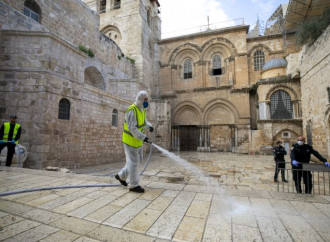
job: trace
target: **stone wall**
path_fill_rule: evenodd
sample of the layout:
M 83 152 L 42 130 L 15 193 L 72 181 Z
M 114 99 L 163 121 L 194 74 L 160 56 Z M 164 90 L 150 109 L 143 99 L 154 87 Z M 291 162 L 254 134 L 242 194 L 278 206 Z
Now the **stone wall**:
M 98 17 L 88 7 L 78 0 L 63 2 L 49 1 L 37 1 L 42 10 L 41 25 L 25 16 L 21 12 L 23 1 L 8 1 L 10 6 L 0 1 L 1 27 L 1 38 L 0 75 L 1 93 L 0 103 L 1 107 L 0 122 L 8 121 L 9 115 L 15 113 L 18 117 L 18 121 L 22 126 L 22 133 L 21 144 L 28 146 L 28 159 L 25 165 L 32 168 L 40 168 L 50 165 L 70 168 L 112 162 L 122 161 L 124 157 L 121 139 L 125 111 L 127 107 L 135 97 L 140 86 L 134 85 L 126 86 L 126 91 L 133 94 L 127 99 L 113 91 L 114 85 L 111 79 L 120 80 L 132 79 L 134 68 L 133 64 L 127 59 L 119 60 L 117 56 L 122 53 L 118 46 L 112 41 L 98 32 Z M 70 102 L 70 120 L 58 119 L 59 107 L 59 101 L 64 98 Z M 95 56 L 92 58 L 77 48 L 79 44 L 92 48 Z M 117 127 L 112 126 L 112 115 L 115 108 L 118 112 Z M 92 83 L 86 84 L 87 75 L 92 81 L 101 82 L 103 89 Z M 88 32 L 88 36 L 83 35 Z
M 152 124 L 154 128 L 154 132 L 152 133 L 147 134 L 148 136 L 152 141 L 154 143 L 168 150 L 171 148 L 171 108 L 169 101 L 153 99 L 153 101 L 151 102 L 147 112 L 148 116 L 148 121 Z
M 330 81 L 329 77 L 330 69 L 330 28 L 329 26 L 313 45 L 304 47 L 301 52 L 302 58 L 300 69 L 301 80 L 302 104 L 304 134 L 307 138 L 307 133 L 306 128 L 308 124 L 311 125 L 313 147 L 329 159 L 330 155 L 330 100 L 329 93 Z
M 160 89 L 161 97 L 170 101 L 172 109 L 172 126 L 186 125 L 209 126 L 210 128 L 209 140 L 210 150 L 217 151 L 231 151 L 243 153 L 248 153 L 249 132 L 250 128 L 250 105 L 248 88 L 249 84 L 246 33 L 246 27 L 242 26 L 225 29 L 162 40 L 160 43 L 161 55 L 160 80 Z M 221 53 L 224 73 L 216 76 L 212 75 L 212 56 L 216 53 Z M 193 64 L 193 74 L 191 79 L 183 79 L 183 63 L 186 57 L 192 58 Z
M 220 125 L 211 125 L 210 128 L 210 145 L 211 151 L 224 151 L 226 152 L 231 151 L 231 147 L 233 146 L 234 139 L 235 137 L 232 130 L 229 126 L 225 125 L 226 126 Z
M 37 1 L 43 12 L 40 24 L 37 22 L 23 15 L 22 11 L 24 4 L 23 0 L 8 2 L 17 8 L 15 10 L 3 2 L 0 2 L 1 12 L 2 17 L 0 21 L 2 30 L 37 31 L 36 35 L 43 36 L 42 32 L 51 33 L 54 38 L 63 39 L 69 45 L 76 48 L 80 45 L 91 48 L 95 55 L 95 59 L 90 58 L 85 66 L 93 65 L 96 59 L 107 66 L 103 72 L 109 79 L 132 79 L 134 68 L 131 62 L 125 58 L 118 60 L 118 56 L 121 56 L 122 52 L 118 46 L 110 39 L 106 37 L 98 31 L 99 21 L 98 16 L 93 13 L 85 4 L 78 0 L 66 2 L 63 6 L 58 6 L 56 1 Z M 36 41 L 33 48 L 38 48 Z M 71 11 L 69 16 L 66 12 Z M 84 14 L 85 18 L 81 18 Z M 67 21 L 64 25 L 63 21 Z M 112 63 L 110 67 L 108 63 Z
M 188 37 L 180 37 L 162 40 L 160 43 L 161 54 L 160 80 L 160 94 L 165 94 L 170 93 L 176 90 L 184 90 L 196 88 L 218 87 L 232 85 L 236 87 L 242 87 L 247 86 L 248 80 L 246 56 L 246 42 L 241 40 L 246 38 L 246 26 L 241 27 L 236 27 L 219 31 L 213 31 L 206 33 L 191 35 Z M 222 67 L 224 71 L 223 75 L 212 76 L 212 56 L 216 53 L 221 53 L 222 60 Z M 183 61 L 188 57 L 192 59 L 193 63 L 193 77 L 189 79 L 183 79 Z

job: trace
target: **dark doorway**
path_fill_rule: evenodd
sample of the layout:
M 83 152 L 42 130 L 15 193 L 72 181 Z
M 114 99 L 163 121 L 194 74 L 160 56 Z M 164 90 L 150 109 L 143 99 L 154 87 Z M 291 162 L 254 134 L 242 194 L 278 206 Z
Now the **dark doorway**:
M 198 131 L 197 126 L 180 126 L 180 147 L 180 151 L 197 151 L 197 145 L 198 135 Z

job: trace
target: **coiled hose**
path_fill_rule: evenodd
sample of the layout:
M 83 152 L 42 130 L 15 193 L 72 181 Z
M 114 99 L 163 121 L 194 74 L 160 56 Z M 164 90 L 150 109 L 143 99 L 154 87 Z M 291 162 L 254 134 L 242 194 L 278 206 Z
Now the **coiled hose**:
M 121 186 L 121 184 L 88 184 L 84 185 L 77 185 L 61 186 L 49 187 L 45 187 L 29 189 L 20 190 L 7 192 L 0 193 L 0 196 L 5 196 L 17 194 L 22 193 L 38 191 L 47 190 L 63 189 L 72 188 L 77 188 L 96 187 L 114 187 Z M 150 143 L 150 150 L 146 164 L 144 168 L 141 172 L 140 174 L 141 176 L 146 169 L 150 162 L 151 155 L 153 147 L 152 143 Z

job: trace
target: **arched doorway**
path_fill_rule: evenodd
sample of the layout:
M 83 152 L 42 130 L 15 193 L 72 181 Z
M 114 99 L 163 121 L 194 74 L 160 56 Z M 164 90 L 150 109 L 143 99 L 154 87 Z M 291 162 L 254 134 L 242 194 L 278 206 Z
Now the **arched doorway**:
M 172 132 L 172 150 L 189 151 L 197 151 L 199 132 L 198 128 L 200 121 L 200 116 L 198 111 L 192 106 L 187 104 L 180 107 L 175 113 L 173 121 Z

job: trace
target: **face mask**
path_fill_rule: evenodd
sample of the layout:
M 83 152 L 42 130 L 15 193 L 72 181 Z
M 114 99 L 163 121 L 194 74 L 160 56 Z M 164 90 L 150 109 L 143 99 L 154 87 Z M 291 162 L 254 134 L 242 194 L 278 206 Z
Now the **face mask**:
M 301 141 L 296 142 L 299 144 L 297 145 L 301 145 L 300 146 L 304 144 L 304 143 L 305 142 Z
M 143 107 L 146 108 L 148 107 L 148 101 L 144 101 L 143 103 Z

